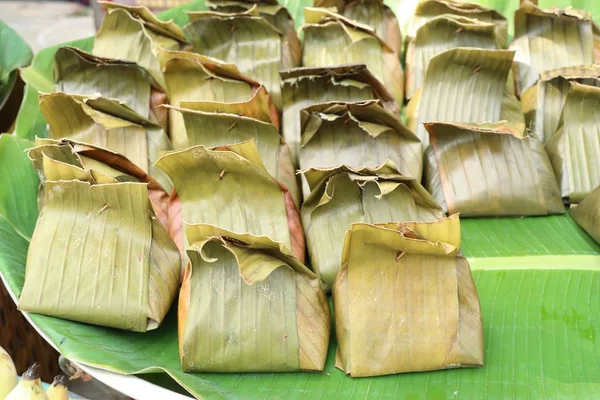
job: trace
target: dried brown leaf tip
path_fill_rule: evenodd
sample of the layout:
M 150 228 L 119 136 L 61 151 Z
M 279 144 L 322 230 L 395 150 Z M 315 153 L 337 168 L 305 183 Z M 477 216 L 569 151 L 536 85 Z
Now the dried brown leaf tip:
M 456 29 L 455 33 L 457 34 L 462 32 L 464 30 L 462 29 L 464 28 L 460 27 Z
M 219 175 L 219 180 L 222 180 L 224 176 L 226 173 L 225 169 L 224 171 L 223 169 Z
M 404 254 L 404 251 L 400 251 L 398 252 L 397 252 L 395 257 L 395 261 L 398 262 Z
M 483 67 L 479 66 L 475 68 L 472 72 L 472 74 L 475 74 L 479 72 L 482 68 Z

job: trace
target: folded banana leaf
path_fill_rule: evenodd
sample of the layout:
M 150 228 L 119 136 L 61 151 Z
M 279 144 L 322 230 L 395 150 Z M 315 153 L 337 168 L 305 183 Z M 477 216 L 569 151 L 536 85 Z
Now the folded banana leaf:
M 502 48 L 506 47 L 508 34 L 508 23 L 505 17 L 500 13 L 492 8 L 488 8 L 482 5 L 463 1 L 449 0 L 421 0 L 417 5 L 413 16 L 409 24 L 407 35 L 408 42 L 415 38 L 420 27 L 424 25 L 429 21 L 439 16 L 448 14 L 465 17 L 495 24 L 496 38 L 498 47 Z
M 257 236 L 266 236 L 292 250 L 295 256 L 303 262 L 305 253 L 304 235 L 299 213 L 288 189 L 280 185 L 267 171 L 261 159 L 253 139 L 245 142 L 218 147 L 211 149 L 201 145 L 182 150 L 164 153 L 156 164 L 172 180 L 177 196 L 169 209 L 170 215 L 171 234 L 183 255 L 187 247 L 183 230 L 183 222 L 194 224 L 200 223 L 213 225 L 237 233 L 250 233 Z
M 510 74 L 514 52 L 506 50 L 491 50 L 471 48 L 455 48 L 436 55 L 431 59 L 421 88 L 410 101 L 406 110 L 408 128 L 417 134 L 425 147 L 430 143 L 424 123 L 431 122 L 450 122 L 471 123 L 490 122 L 506 120 L 515 125 L 521 125 L 524 129 L 524 119 L 519 102 L 516 98 L 512 89 Z
M 404 91 L 403 73 L 398 54 L 384 41 L 377 34 L 373 28 L 349 19 L 326 8 L 313 8 L 307 7 L 304 12 L 305 16 L 305 23 L 300 30 L 304 33 L 302 60 L 303 66 L 310 67 L 334 66 L 361 63 L 366 63 L 368 69 L 386 87 L 398 104 L 402 104 Z
M 484 346 L 480 303 L 468 261 L 457 254 L 459 243 L 448 243 L 451 238 L 460 239 L 458 217 L 448 219 L 426 224 L 412 224 L 411 228 L 398 224 L 376 225 L 356 224 L 346 233 L 341 271 L 335 282 L 333 293 L 338 343 L 336 366 L 355 378 L 416 371 L 427 371 L 454 368 L 483 366 Z
M 180 50 L 186 45 L 186 39 L 183 30 L 172 21 L 164 22 L 159 20 L 145 7 L 127 6 L 110 2 L 100 2 L 107 10 L 107 14 L 101 27 L 95 37 L 92 53 L 97 56 L 134 62 L 146 70 L 162 89 L 166 87 L 158 56 L 161 49 L 168 50 Z
M 351 168 L 345 165 L 332 168 L 314 168 L 303 172 L 311 190 L 311 194 L 305 201 L 302 208 L 302 221 L 305 229 L 308 250 L 313 269 L 321 279 L 325 289 L 329 291 L 339 270 L 342 253 L 344 233 L 354 223 L 360 222 L 373 223 L 386 223 L 392 221 L 431 221 L 444 216 L 439 206 L 431 196 L 421 185 L 419 180 L 401 175 L 393 162 L 387 161 L 380 166 L 372 168 Z
M 399 23 L 393 11 L 381 0 L 358 1 L 350 0 L 314 0 L 314 7 L 325 8 L 336 7 L 339 13 L 343 16 L 347 18 L 369 26 L 373 28 L 378 36 L 384 40 L 397 54 L 401 54 L 403 46 L 401 33 Z
M 279 30 L 283 35 L 283 47 L 290 50 L 283 53 L 283 55 L 290 58 L 283 63 L 289 65 L 300 65 L 301 61 L 301 44 L 294 26 L 294 21 L 288 10 L 276 0 L 206 0 L 206 4 L 213 10 L 224 13 L 238 13 L 250 10 L 254 5 L 262 18 L 265 18 L 268 22 Z
M 289 41 L 283 33 L 266 18 L 261 16 L 257 7 L 253 6 L 246 11 L 235 13 L 207 12 L 199 12 L 189 13 L 190 23 L 184 28 L 187 35 L 194 46 L 194 50 L 201 54 L 220 59 L 238 66 L 240 72 L 263 84 L 267 89 L 277 107 L 281 108 L 280 70 L 299 66 L 299 48 Z
M 305 108 L 301 112 L 302 141 L 300 152 L 300 168 L 304 170 L 311 168 L 327 168 L 345 165 L 355 168 L 380 166 L 390 159 L 402 174 L 420 180 L 422 175 L 423 151 L 421 143 L 418 138 L 376 100 L 360 102 L 331 102 L 318 104 Z
M 600 244 L 600 186 L 599 186 L 587 196 L 575 207 L 571 207 L 569 213 L 575 222 L 587 232 L 596 242 Z
M 422 84 L 431 59 L 436 55 L 453 48 L 462 47 L 470 47 L 488 49 L 495 49 L 499 47 L 496 40 L 496 27 L 494 23 L 473 19 L 458 15 L 445 14 L 433 18 L 427 21 L 416 30 L 415 37 L 410 40 L 407 46 L 406 65 L 406 97 L 410 99 Z
M 430 135 L 431 153 L 426 156 L 425 177 L 425 186 L 446 212 L 459 213 L 464 216 L 516 216 L 562 214 L 564 209 L 559 190 L 551 165 L 542 143 L 536 138 L 526 136 L 523 131 L 500 122 L 493 124 L 469 124 L 429 123 L 425 124 Z
M 322 371 L 326 360 L 330 331 L 330 314 L 326 297 L 321 288 L 317 276 L 293 255 L 284 244 L 264 236 L 236 233 L 214 226 L 201 224 L 191 225 L 185 224 L 189 261 L 182 286 L 179 304 L 179 342 L 182 370 L 186 372 L 202 372 Z
M 58 49 L 55 56 L 54 67 L 54 79 L 56 91 L 91 97 L 99 95 L 106 98 L 119 99 L 138 114 L 167 129 L 167 113 L 158 106 L 167 103 L 166 95 L 146 70 L 134 62 L 117 60 L 95 56 L 77 48 L 65 46 Z
M 600 65 L 590 65 L 561 68 L 542 72 L 538 83 L 521 94 L 521 102 L 527 125 L 536 136 L 545 143 L 556 132 L 567 95 L 571 87 L 571 81 L 587 85 L 600 87 Z
M 180 274 L 180 258 L 176 247 L 163 226 L 154 215 L 148 196 L 147 184 L 131 182 L 93 184 L 77 180 L 45 182 L 45 205 L 38 220 L 28 251 L 25 281 L 19 302 L 19 310 L 121 329 L 142 332 L 157 328 L 165 316 L 177 294 Z
M 597 122 L 600 117 L 600 87 L 590 86 L 572 82 L 571 88 L 566 97 L 556 132 L 552 135 L 545 146 L 557 177 L 563 199 L 573 204 L 578 203 L 600 184 L 600 127 Z
M 57 92 L 56 93 L 40 95 L 40 108 L 50 128 L 49 137 L 55 139 L 60 139 L 64 138 L 105 148 L 123 155 L 140 168 L 154 177 L 169 191 L 171 184 L 164 174 L 153 166 L 162 151 L 171 149 L 171 144 L 164 130 L 145 117 L 138 114 L 126 104 L 118 100 L 95 97 L 89 98 Z
M 203 145 L 210 148 L 247 141 L 251 139 L 255 141 L 261 160 L 269 173 L 289 190 L 298 208 L 301 203 L 300 192 L 296 178 L 293 160 L 288 146 L 283 140 L 276 127 L 270 121 L 268 96 L 265 89 L 261 88 L 250 101 L 237 103 L 199 102 L 181 102 L 183 108 L 170 107 L 180 113 L 183 117 L 187 139 L 187 146 Z
M 509 48 L 516 50 L 515 59 L 517 75 L 517 89 L 520 94 L 536 83 L 542 72 L 554 69 L 587 64 L 593 64 L 595 60 L 594 47 L 594 25 L 589 12 L 570 8 L 543 10 L 528 0 L 524 0 L 515 14 L 515 37 Z
M 315 104 L 333 101 L 357 101 L 373 99 L 378 99 L 386 110 L 398 117 L 400 116 L 400 108 L 384 85 L 373 76 L 363 63 L 336 67 L 299 68 L 281 72 L 282 82 L 283 110 L 283 126 L 282 133 L 291 150 L 296 166 L 299 165 L 299 154 L 301 138 L 301 132 L 300 111 L 304 108 Z

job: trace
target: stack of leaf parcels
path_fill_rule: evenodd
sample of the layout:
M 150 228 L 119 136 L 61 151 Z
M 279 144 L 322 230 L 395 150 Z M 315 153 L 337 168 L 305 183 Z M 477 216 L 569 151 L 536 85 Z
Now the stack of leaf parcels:
M 586 197 L 583 201 L 570 211 L 572 218 L 600 244 L 600 185 L 593 192 Z

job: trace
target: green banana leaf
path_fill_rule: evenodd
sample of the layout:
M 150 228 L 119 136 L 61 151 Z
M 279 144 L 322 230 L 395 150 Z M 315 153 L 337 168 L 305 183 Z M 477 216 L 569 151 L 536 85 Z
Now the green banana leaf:
M 594 25 L 589 12 L 581 10 L 570 9 L 560 10 L 542 10 L 529 1 L 524 0 L 515 15 L 515 37 L 509 48 L 516 50 L 515 57 L 517 76 L 517 92 L 522 92 L 536 83 L 541 73 L 548 70 L 580 65 L 591 64 L 595 62 L 594 46 Z
M 571 81 L 592 86 L 600 86 L 600 65 L 593 64 L 584 66 L 562 68 L 543 72 L 537 84 L 531 87 L 521 94 L 522 107 L 527 125 L 536 136 L 545 143 L 553 136 L 558 127 L 567 95 L 571 87 Z
M 467 260 L 457 254 L 459 248 L 444 241 L 444 236 L 460 238 L 460 224 L 457 217 L 428 223 L 412 224 L 410 228 L 401 224 L 372 225 L 355 223 L 345 236 L 342 268 L 336 280 L 333 292 L 338 342 L 336 366 L 354 377 L 385 375 L 402 372 L 425 371 L 483 365 L 484 351 L 481 310 L 477 293 Z
M 433 156 L 427 157 L 425 186 L 428 190 L 447 212 L 460 214 L 464 216 L 509 216 L 563 214 L 564 209 L 558 185 L 542 143 L 536 138 L 524 136 L 524 132 L 512 129 L 501 122 L 496 124 L 470 124 L 426 123 L 426 128 L 429 132 Z
M 510 87 L 511 77 L 510 73 L 514 52 L 506 50 L 490 50 L 471 48 L 455 48 L 434 56 L 430 62 L 421 88 L 410 101 L 406 110 L 408 128 L 415 132 L 425 147 L 430 143 L 424 123 L 431 122 L 450 122 L 471 123 L 492 122 L 505 120 L 524 129 L 524 118 L 519 103 Z
M 312 105 L 334 101 L 344 101 L 348 102 L 374 99 L 378 99 L 387 110 L 399 117 L 400 113 L 400 108 L 382 83 L 375 78 L 368 70 L 364 64 L 331 67 L 299 68 L 281 72 L 282 80 L 283 109 L 282 116 L 283 123 L 282 134 L 291 151 L 294 158 L 295 165 L 299 167 L 299 155 L 301 140 L 301 131 L 300 110 Z
M 304 170 L 311 168 L 324 168 L 345 165 L 356 167 L 366 166 L 377 167 L 390 159 L 402 174 L 420 180 L 422 173 L 422 147 L 419 139 L 392 114 L 383 108 L 380 103 L 374 100 L 361 102 L 332 102 L 317 104 L 301 110 L 302 141 L 300 152 L 300 168 Z
M 269 22 L 267 18 L 262 17 L 255 6 L 245 11 L 236 13 L 206 12 L 189 13 L 191 21 L 185 28 L 185 32 L 198 53 L 236 64 L 242 73 L 262 83 L 267 89 L 277 107 L 281 108 L 280 70 L 298 67 L 300 59 L 299 53 L 300 49 L 288 40 L 283 32 Z
M 562 197 L 573 204 L 578 203 L 600 184 L 600 129 L 597 123 L 600 103 L 600 87 L 585 85 L 573 82 L 567 95 L 557 129 L 547 142 L 546 148 L 560 186 Z
M 432 221 L 443 216 L 442 210 L 432 197 L 421 185 L 419 180 L 401 175 L 395 165 L 389 160 L 380 166 L 369 168 L 352 168 L 345 165 L 331 168 L 313 168 L 303 173 L 311 190 L 310 195 L 305 201 L 302 208 L 302 222 L 306 236 L 307 246 L 313 270 L 320 276 L 326 290 L 330 290 L 341 265 L 344 233 L 352 224 L 357 222 L 376 223 L 383 223 L 391 221 Z
M 305 25 L 302 26 L 301 31 L 304 35 L 302 53 L 302 65 L 306 67 L 330 67 L 349 64 L 366 63 L 368 69 L 378 80 L 384 84 L 398 104 L 402 104 L 404 96 L 404 81 L 402 68 L 399 59 L 399 54 L 376 34 L 375 30 L 369 26 L 351 20 L 326 8 L 311 8 L 305 8 Z
M 3 21 L 0 20 L 0 89 L 9 83 L 11 75 L 19 68 L 27 66 L 31 62 L 33 55 L 31 49 L 23 39 L 11 28 Z M 0 103 L 3 101 L 0 97 Z
M 497 49 L 495 25 L 490 22 L 485 22 L 481 20 L 448 14 L 434 17 L 425 22 L 416 30 L 414 38 L 410 38 L 407 45 L 406 66 L 406 97 L 410 99 L 422 84 L 431 59 L 436 55 L 453 48 L 462 47 L 471 47 L 487 49 Z
M 179 305 L 180 335 L 180 350 L 183 370 L 187 372 L 214 371 L 220 372 L 245 371 L 322 371 L 325 362 L 330 333 L 330 316 L 328 303 L 317 276 L 303 264 L 282 244 L 265 237 L 236 233 L 213 226 L 200 224 L 185 226 L 190 262 L 183 282 Z
M 571 214 L 576 223 L 589 233 L 599 244 L 600 242 L 600 186 L 599 186 L 587 196 L 583 200 L 580 204 L 573 208 L 571 208 Z

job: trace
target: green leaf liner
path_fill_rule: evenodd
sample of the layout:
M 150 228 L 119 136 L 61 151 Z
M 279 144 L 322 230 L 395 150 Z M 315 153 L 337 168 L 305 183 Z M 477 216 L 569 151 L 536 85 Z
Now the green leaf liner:
M 378 36 L 384 40 L 397 54 L 401 54 L 403 45 L 400 27 L 396 16 L 392 10 L 380 0 L 376 0 L 364 2 L 348 0 L 314 0 L 314 7 L 324 8 L 331 7 L 336 7 L 339 13 L 343 16 L 347 18 L 369 26 L 373 28 Z
M 269 111 L 269 98 L 265 89 L 261 88 L 250 101 L 238 103 L 198 102 L 182 102 L 183 108 L 172 108 L 183 116 L 189 146 L 203 145 L 210 148 L 242 142 L 252 139 L 254 140 L 263 163 L 269 173 L 289 190 L 294 200 L 295 204 L 299 207 L 301 203 L 300 195 L 293 162 L 289 148 L 280 135 L 276 127 L 271 122 Z
M 496 24 L 452 14 L 445 14 L 433 18 L 427 21 L 416 30 L 415 37 L 411 39 L 407 46 L 406 65 L 406 97 L 410 99 L 422 84 L 431 59 L 438 54 L 450 49 L 460 47 L 470 47 L 488 49 L 496 49 L 498 45 L 496 39 Z
M 305 12 L 305 23 L 300 30 L 304 33 L 302 60 L 302 66 L 309 67 L 336 66 L 349 64 L 366 63 L 368 69 L 378 80 L 384 84 L 398 104 L 402 104 L 404 92 L 404 79 L 398 53 L 377 35 L 374 29 L 366 25 L 353 21 L 326 8 L 318 8 L 306 7 Z
M 80 181 L 46 181 L 45 204 L 29 247 L 25 282 L 18 305 L 21 310 L 110 327 L 141 332 L 158 327 L 177 294 L 180 262 L 176 248 L 163 227 L 153 215 L 146 184 L 130 182 L 95 185 Z
M 119 99 L 138 114 L 164 126 L 166 121 L 159 121 L 155 112 L 157 105 L 156 101 L 159 97 L 158 86 L 147 72 L 134 62 L 117 60 L 99 57 L 73 47 L 66 46 L 58 49 L 56 53 L 54 65 L 54 90 L 62 92 L 90 97 L 99 96 L 107 98 Z M 166 98 L 162 98 L 162 103 L 166 102 Z
M 546 148 L 560 186 L 562 197 L 572 204 L 578 203 L 600 184 L 600 129 L 597 120 L 600 115 L 600 87 L 585 85 L 573 82 L 566 98 L 559 123 L 556 131 L 546 144 Z
M 522 107 L 525 115 L 527 125 L 537 137 L 545 143 L 552 137 L 558 128 L 563 108 L 568 94 L 571 88 L 571 82 L 600 87 L 600 65 L 594 65 L 581 66 L 560 68 L 543 72 L 537 84 L 531 87 L 521 94 Z
M 282 82 L 283 110 L 282 116 L 283 120 L 282 133 L 294 157 L 295 165 L 299 166 L 299 154 L 301 138 L 301 126 L 300 113 L 302 109 L 315 104 L 336 101 L 344 101 L 348 102 L 375 99 L 380 100 L 384 108 L 396 116 L 400 117 L 400 108 L 384 85 L 371 74 L 364 64 L 351 65 L 332 67 L 299 68 L 281 72 Z
M 122 154 L 143 170 L 158 179 L 165 188 L 170 189 L 170 183 L 166 177 L 153 166 L 162 151 L 171 149 L 171 144 L 163 129 L 156 125 L 146 118 L 136 113 L 127 105 L 117 100 L 103 98 L 99 97 L 89 98 L 57 92 L 40 96 L 40 108 L 50 128 L 50 137 L 56 139 L 65 138 L 109 149 L 117 153 Z
M 188 247 L 187 252 L 190 260 L 181 291 L 179 307 L 179 344 L 183 372 L 206 372 L 322 371 L 325 363 L 330 333 L 330 318 L 328 304 L 317 277 L 292 254 L 285 245 L 273 241 L 267 237 L 236 233 L 209 225 L 185 225 Z
M 171 178 L 177 194 L 175 204 L 170 210 L 170 224 L 173 228 L 171 233 L 183 254 L 187 247 L 183 230 L 183 223 L 194 224 L 200 223 L 213 225 L 236 233 L 249 233 L 260 236 L 266 236 L 277 242 L 281 242 L 303 262 L 305 250 L 304 238 L 299 213 L 287 188 L 282 187 L 267 171 L 261 159 L 253 139 L 245 142 L 210 149 L 201 145 L 182 150 L 165 153 L 155 164 Z
M 426 158 L 426 167 L 425 186 L 448 213 L 460 213 L 464 216 L 515 216 L 561 214 L 565 212 L 557 183 L 542 143 L 536 138 L 524 136 L 523 132 L 501 123 L 493 124 L 466 124 L 430 123 L 424 124 L 429 132 L 433 155 Z
M 4 22 L 4 21 L 0 21 L 0 88 L 8 84 L 10 79 L 11 74 L 19 68 L 27 66 L 31 61 L 33 57 L 32 51 L 25 41 L 10 27 Z
M 408 128 L 415 132 L 425 147 L 430 143 L 424 124 L 428 122 L 446 122 L 475 123 L 507 120 L 514 124 L 524 127 L 524 119 L 518 101 L 510 90 L 509 75 L 513 60 L 514 52 L 505 50 L 490 50 L 470 48 L 455 48 L 434 56 L 430 62 L 421 88 L 410 101 L 406 110 Z
M 267 89 L 277 107 L 281 108 L 280 70 L 297 67 L 299 58 L 297 51 L 284 37 L 282 32 L 260 15 L 255 6 L 246 11 L 237 13 L 199 12 L 189 14 L 191 22 L 185 28 L 185 32 L 194 46 L 194 50 L 201 54 L 220 59 L 238 66 L 240 72 L 263 84 Z
M 101 2 L 108 12 L 102 26 L 97 33 L 94 42 L 92 53 L 97 56 L 134 62 L 146 70 L 162 89 L 166 87 L 157 53 L 162 49 L 169 50 L 180 50 L 186 43 L 186 38 L 181 28 L 171 21 L 167 22 L 159 21 L 146 7 L 136 7 L 121 5 L 115 3 Z
M 570 209 L 570 214 L 575 222 L 589 234 L 596 242 L 600 244 L 600 186 L 599 186 L 594 190 L 580 202 L 577 206 Z
M 536 83 L 542 72 L 554 69 L 594 63 L 594 25 L 589 12 L 568 8 L 563 10 L 555 8 L 550 10 L 542 10 L 528 0 L 524 0 L 515 14 L 515 37 L 509 48 L 516 50 L 515 59 L 517 74 L 517 87 L 519 94 Z
M 495 36 L 497 41 L 498 47 L 505 48 L 507 41 L 508 23 L 505 17 L 499 12 L 495 10 L 499 7 L 493 7 L 489 8 L 479 3 L 483 3 L 482 1 L 474 2 L 470 2 L 451 0 L 421 0 L 417 5 L 413 16 L 409 24 L 407 34 L 408 43 L 417 36 L 417 31 L 425 24 L 441 15 L 452 15 L 476 19 L 485 22 L 494 24 L 496 33 Z
M 336 331 L 339 344 L 336 365 L 353 377 L 362 377 L 483 365 L 484 349 L 481 311 L 478 296 L 467 260 L 457 254 L 457 245 L 445 242 L 451 237 L 457 237 L 460 243 L 460 229 L 457 216 L 431 223 L 372 225 L 355 223 L 345 235 L 342 268 L 335 282 L 333 294 L 336 319 Z
M 304 170 L 311 168 L 325 168 L 346 165 L 354 168 L 379 166 L 390 159 L 402 174 L 420 180 L 422 173 L 422 158 L 423 150 L 420 140 L 376 100 L 361 102 L 331 102 L 318 104 L 302 109 L 301 114 L 302 138 L 300 153 L 300 168 Z
M 305 201 L 302 208 L 302 220 L 306 235 L 307 245 L 312 266 L 323 282 L 325 289 L 329 291 L 340 268 L 344 233 L 354 223 L 362 222 L 369 223 L 386 223 L 392 221 L 430 221 L 443 217 L 443 212 L 432 197 L 421 185 L 418 180 L 401 175 L 395 165 L 389 160 L 380 166 L 369 168 L 352 168 L 345 165 L 331 168 L 314 168 L 303 172 L 311 190 L 311 194 Z

